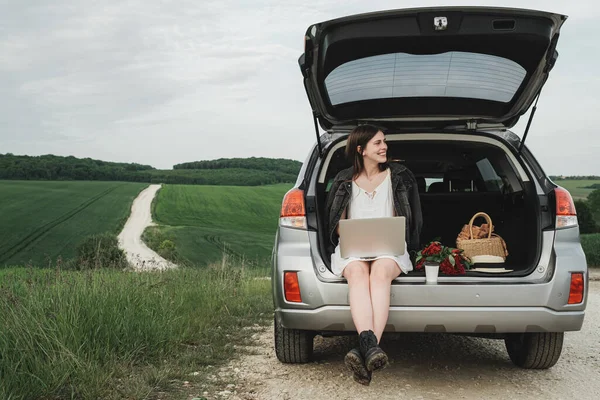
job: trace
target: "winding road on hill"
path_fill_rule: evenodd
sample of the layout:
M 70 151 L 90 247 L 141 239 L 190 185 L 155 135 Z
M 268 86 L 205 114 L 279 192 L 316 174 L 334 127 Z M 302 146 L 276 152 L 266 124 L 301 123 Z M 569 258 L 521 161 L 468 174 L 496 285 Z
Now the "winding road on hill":
M 176 265 L 160 256 L 146 245 L 142 240 L 141 237 L 146 227 L 156 225 L 152 222 L 151 209 L 152 201 L 161 186 L 160 184 L 153 184 L 142 191 L 133 202 L 130 215 L 122 231 L 118 237 L 119 247 L 125 251 L 129 263 L 134 269 L 143 270 L 162 270 L 176 267 Z

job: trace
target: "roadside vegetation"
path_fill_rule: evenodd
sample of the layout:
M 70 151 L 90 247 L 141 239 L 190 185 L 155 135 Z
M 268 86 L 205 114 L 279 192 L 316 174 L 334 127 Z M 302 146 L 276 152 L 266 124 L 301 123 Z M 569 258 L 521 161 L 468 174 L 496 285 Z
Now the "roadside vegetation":
M 110 182 L 26 181 L 0 181 L 0 268 L 9 265 L 53 266 L 57 263 L 66 263 L 77 256 L 77 248 L 89 236 L 107 233 L 116 237 L 128 218 L 133 200 L 146 185 L 138 183 Z
M 241 351 L 238 347 L 246 344 L 250 336 L 244 327 L 271 320 L 270 281 L 252 278 L 267 274 L 264 269 L 244 269 L 221 263 L 204 269 L 186 268 L 158 273 L 143 273 L 108 270 L 64 271 L 57 269 L 12 268 L 0 272 L 0 398 L 5 399 L 137 399 L 160 398 L 181 398 L 181 392 L 201 394 L 211 382 L 209 378 L 221 364 Z
M 592 181 L 560 181 L 563 187 L 578 185 L 580 190 L 589 190 L 584 199 L 575 200 L 575 204 L 581 237 L 581 244 L 587 259 L 588 266 L 593 267 L 600 267 L 600 189 L 593 189 L 597 184 Z

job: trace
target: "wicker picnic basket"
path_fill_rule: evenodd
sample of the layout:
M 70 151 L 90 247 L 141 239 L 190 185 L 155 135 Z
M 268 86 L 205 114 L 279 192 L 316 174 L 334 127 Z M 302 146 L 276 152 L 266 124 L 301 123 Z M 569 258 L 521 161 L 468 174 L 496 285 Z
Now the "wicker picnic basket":
M 470 258 L 474 256 L 489 255 L 501 257 L 504 261 L 508 255 L 508 253 L 505 241 L 498 235 L 493 233 L 493 228 L 492 221 L 489 215 L 483 212 L 477 212 L 471 219 L 468 225 L 465 225 L 463 229 L 468 228 L 469 238 L 465 239 L 458 237 L 456 241 L 457 248 L 464 250 L 464 255 Z M 477 217 L 483 216 L 489 224 L 489 232 L 487 238 L 473 238 L 473 223 Z

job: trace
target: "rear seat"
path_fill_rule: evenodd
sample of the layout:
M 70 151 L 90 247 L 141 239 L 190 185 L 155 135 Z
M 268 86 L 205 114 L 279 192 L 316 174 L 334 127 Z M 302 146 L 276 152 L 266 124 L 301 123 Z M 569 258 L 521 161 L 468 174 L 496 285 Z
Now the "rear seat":
M 477 192 L 472 178 L 471 180 L 469 171 L 455 171 L 445 174 L 443 182 L 433 182 L 425 193 L 420 194 L 423 217 L 423 226 L 421 240 L 424 245 L 438 236 L 443 244 L 454 246 L 457 236 L 464 224 L 468 223 L 474 214 L 479 211 L 486 212 L 492 219 L 495 225 L 501 221 L 503 197 L 500 192 Z M 476 224 L 484 222 L 477 219 Z

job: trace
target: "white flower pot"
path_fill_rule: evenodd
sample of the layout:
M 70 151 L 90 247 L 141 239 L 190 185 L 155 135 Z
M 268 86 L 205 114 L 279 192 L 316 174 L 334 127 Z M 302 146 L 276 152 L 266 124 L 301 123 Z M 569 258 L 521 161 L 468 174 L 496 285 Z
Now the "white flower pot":
M 437 283 L 438 279 L 439 271 L 439 265 L 438 263 L 426 262 L 424 266 L 425 267 L 426 277 L 426 283 L 434 284 Z

